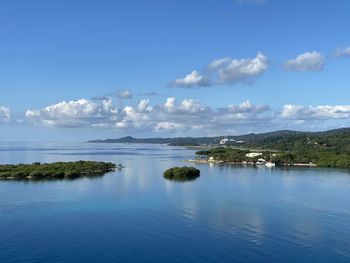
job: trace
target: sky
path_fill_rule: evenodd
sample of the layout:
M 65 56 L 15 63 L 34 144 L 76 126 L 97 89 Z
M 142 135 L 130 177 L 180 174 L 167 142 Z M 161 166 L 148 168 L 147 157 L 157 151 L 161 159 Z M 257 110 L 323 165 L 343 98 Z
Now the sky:
M 350 126 L 350 33 L 350 1 L 346 0 L 200 0 L 136 0 L 120 1 L 98 0 L 0 0 L 0 141 L 83 141 L 91 139 L 117 138 L 129 135 L 137 137 L 217 136 L 264 132 L 284 129 L 317 131 Z

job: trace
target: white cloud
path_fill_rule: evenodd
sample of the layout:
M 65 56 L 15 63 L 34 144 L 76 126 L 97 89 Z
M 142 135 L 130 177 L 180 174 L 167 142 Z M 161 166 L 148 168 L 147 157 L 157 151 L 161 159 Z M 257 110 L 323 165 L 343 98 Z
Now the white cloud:
M 264 121 L 271 120 L 273 116 L 273 113 L 268 105 L 253 105 L 250 101 L 246 101 L 242 103 L 237 105 L 228 105 L 227 107 L 218 109 L 216 116 L 214 117 L 214 121 L 220 122 L 235 121 L 239 121 L 243 122 L 247 121 L 249 122 Z
M 199 86 L 203 87 L 210 86 L 214 84 L 221 85 L 233 85 L 239 82 L 250 82 L 255 81 L 257 77 L 261 76 L 268 68 L 268 61 L 267 57 L 263 54 L 259 52 L 254 58 L 233 59 L 228 57 L 224 58 L 216 59 L 209 64 L 203 74 L 196 71 L 194 71 L 183 78 L 177 79 L 173 82 L 173 86 L 188 87 Z
M 335 56 L 338 57 L 350 57 L 350 46 L 343 48 L 338 47 L 335 52 Z
M 11 120 L 11 111 L 8 107 L 0 106 L 0 122 L 10 122 Z
M 268 66 L 268 61 L 266 56 L 261 53 L 258 53 L 255 58 L 237 59 L 230 59 L 226 58 L 218 60 L 214 60 L 209 66 L 209 68 L 214 68 L 218 69 L 219 81 L 222 84 L 234 84 L 238 82 L 245 81 L 250 81 L 255 80 L 255 78 L 263 74 L 267 70 Z
M 119 90 L 108 94 L 108 96 L 114 96 L 121 99 L 131 99 L 133 96 L 132 92 L 127 90 Z
M 350 119 L 350 105 L 333 105 L 305 106 L 288 104 L 283 106 L 281 113 L 281 117 L 286 119 L 305 120 L 321 120 L 342 119 Z
M 146 126 L 150 120 L 150 116 L 149 114 L 150 110 L 146 111 L 147 108 L 142 109 L 142 111 L 138 111 L 138 107 L 137 107 L 128 106 L 124 107 L 123 112 L 125 114 L 122 120 L 121 120 L 116 123 L 116 127 L 118 128 L 122 127 L 123 128 L 130 128 L 139 129 Z
M 166 103 L 165 101 L 164 107 L 170 112 L 171 112 L 175 109 L 176 99 L 177 98 L 170 97 L 172 98 L 167 98 Z
M 210 82 L 208 78 L 207 77 L 202 75 L 198 72 L 195 70 L 188 74 L 183 78 L 179 78 L 175 80 L 172 84 L 173 86 L 178 87 L 188 87 L 188 88 L 197 86 L 200 87 L 206 87 L 210 86 Z
M 163 121 L 165 122 L 160 122 L 155 124 L 154 130 L 158 132 L 163 131 L 175 131 L 177 132 L 181 130 L 185 130 L 186 128 L 183 124 L 179 123 L 171 122 Z
M 299 55 L 294 59 L 288 60 L 290 61 L 285 62 L 284 66 L 287 70 L 294 71 L 300 71 L 304 72 L 313 71 L 320 71 L 323 69 L 325 62 L 325 56 L 318 52 L 314 51 L 312 52 L 306 52 L 300 55 Z
M 132 99 L 133 95 L 132 95 L 131 91 L 126 90 L 122 90 L 117 92 L 116 93 L 115 95 L 120 98 L 123 99 Z
M 336 122 L 345 125 L 350 118 L 350 105 L 330 105 L 308 106 L 288 104 L 284 105 L 280 111 L 272 109 L 267 105 L 257 105 L 247 101 L 237 104 L 230 104 L 225 107 L 215 108 L 204 105 L 196 100 L 190 99 L 178 100 L 173 97 L 169 97 L 161 104 L 151 104 L 150 99 L 143 99 L 133 105 L 129 105 L 117 107 L 113 105 L 112 100 L 96 101 L 83 99 L 66 102 L 65 101 L 39 109 L 28 110 L 26 114 L 27 120 L 40 125 L 50 127 L 111 129 L 116 131 L 121 130 L 129 134 L 150 132 L 157 132 L 169 135 L 183 136 L 188 135 L 196 136 L 205 135 L 221 135 L 233 132 L 239 133 L 268 131 L 287 128 L 292 129 L 317 129 L 317 125 L 321 120 L 324 125 L 332 125 Z M 5 107 L 0 107 L 0 119 L 7 121 L 11 120 L 11 111 Z
M 193 114 L 197 113 L 210 111 L 209 107 L 204 106 L 198 102 L 192 99 L 186 99 L 181 102 L 179 106 L 178 104 L 177 106 L 176 99 L 172 97 L 167 99 L 164 105 L 164 109 L 168 112 L 176 114 Z
M 112 106 L 112 100 L 105 100 L 98 104 L 89 100 L 83 99 L 66 102 L 65 101 L 52 105 L 40 110 L 27 110 L 26 117 L 31 121 L 42 124 L 45 126 L 78 127 L 99 126 L 108 126 L 108 124 L 122 118 L 122 114 L 119 110 Z
M 105 95 L 101 96 L 96 96 L 92 97 L 92 100 L 96 101 L 100 101 L 109 100 L 112 98 L 110 97 L 115 97 L 122 100 L 131 99 L 133 98 L 133 94 L 131 91 L 125 90 L 118 90 L 113 92 L 107 93 Z
M 27 119 L 35 123 L 47 126 L 72 128 L 77 127 L 107 128 L 116 130 L 123 129 L 131 132 L 138 131 L 173 132 L 190 132 L 197 131 L 201 133 L 206 132 L 211 133 L 222 130 L 233 129 L 237 129 L 236 125 L 252 124 L 258 122 L 269 122 L 272 118 L 267 116 L 271 111 L 268 106 L 253 105 L 251 102 L 247 101 L 237 105 L 230 105 L 224 108 L 214 109 L 204 105 L 197 101 L 192 99 L 186 99 L 178 101 L 174 98 L 168 98 L 163 104 L 151 105 L 148 99 L 141 100 L 135 106 L 129 105 L 122 108 L 113 107 L 111 100 L 95 102 L 83 99 L 67 102 L 61 102 L 39 110 L 27 110 L 26 115 Z
M 297 105 L 287 104 L 283 106 L 281 113 L 281 117 L 286 118 L 293 118 L 293 117 L 298 115 L 298 114 L 304 107 L 305 106 Z
M 214 70 L 222 68 L 221 67 L 229 65 L 231 63 L 232 59 L 228 57 L 225 58 L 217 59 L 216 59 L 211 63 L 209 64 L 207 68 L 210 70 Z
M 148 104 L 150 104 L 150 100 L 148 99 L 143 99 L 138 103 L 137 108 L 139 112 L 145 112 L 147 109 L 148 111 L 152 110 L 152 107 Z

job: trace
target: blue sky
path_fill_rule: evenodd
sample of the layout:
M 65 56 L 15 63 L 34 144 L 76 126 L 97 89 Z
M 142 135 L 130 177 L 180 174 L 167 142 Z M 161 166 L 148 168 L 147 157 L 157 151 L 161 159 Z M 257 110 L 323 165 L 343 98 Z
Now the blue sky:
M 190 0 L 68 1 L 27 1 L 9 0 L 0 2 L 0 118 L 1 140 L 81 140 L 129 135 L 141 137 L 222 135 L 269 131 L 279 129 L 322 130 L 350 125 L 350 104 L 349 100 L 350 38 L 349 32 L 350 20 L 350 2 L 346 0 L 301 1 L 253 0 Z

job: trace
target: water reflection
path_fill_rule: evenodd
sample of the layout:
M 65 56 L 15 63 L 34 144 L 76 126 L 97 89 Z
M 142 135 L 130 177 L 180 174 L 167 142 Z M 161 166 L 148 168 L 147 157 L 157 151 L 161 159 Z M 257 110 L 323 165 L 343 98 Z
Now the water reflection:
M 196 165 L 201 171 L 200 179 L 184 183 L 178 183 L 163 179 L 163 171 L 170 167 L 184 165 L 183 160 L 193 158 L 194 151 L 182 148 L 150 145 L 53 144 L 41 145 L 34 144 L 22 145 L 17 144 L 9 145 L 0 144 L 0 158 L 1 162 L 24 163 L 37 161 L 44 162 L 74 160 L 97 160 L 120 163 L 126 166 L 119 172 L 113 172 L 97 178 L 83 178 L 71 181 L 0 182 L 0 262 L 8 262 L 8 258 L 20 261 L 46 262 L 49 257 L 51 262 L 76 261 L 83 259 L 87 262 L 113 262 L 118 261 L 139 262 L 144 261 L 191 262 L 206 261 L 235 262 L 239 261 L 262 262 L 267 258 L 276 262 L 336 262 L 345 262 L 349 260 L 350 210 L 348 203 L 350 196 L 350 173 L 344 170 L 276 168 L 272 169 L 219 165 Z M 112 152 L 136 154 L 108 154 Z

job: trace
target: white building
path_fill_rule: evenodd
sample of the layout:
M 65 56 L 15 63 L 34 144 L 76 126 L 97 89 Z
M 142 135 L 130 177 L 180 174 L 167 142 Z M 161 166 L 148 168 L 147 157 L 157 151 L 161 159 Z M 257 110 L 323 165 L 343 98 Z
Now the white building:
M 247 152 L 246 157 L 251 158 L 259 157 L 260 156 L 264 154 L 262 153 L 258 153 L 254 152 L 252 153 L 248 153 Z
M 224 145 L 230 140 L 227 138 L 222 138 L 219 143 L 220 145 Z

